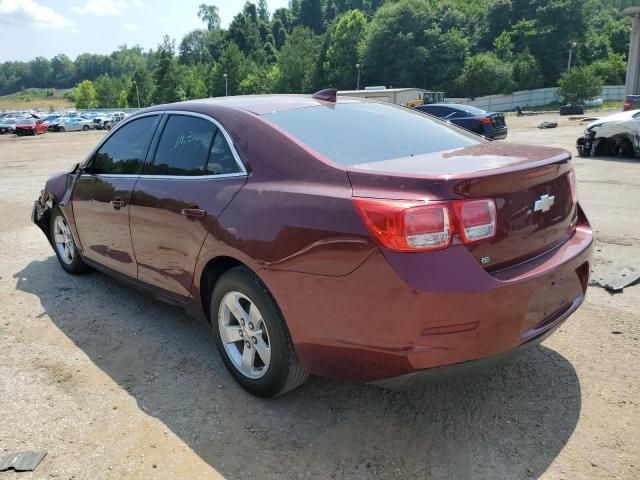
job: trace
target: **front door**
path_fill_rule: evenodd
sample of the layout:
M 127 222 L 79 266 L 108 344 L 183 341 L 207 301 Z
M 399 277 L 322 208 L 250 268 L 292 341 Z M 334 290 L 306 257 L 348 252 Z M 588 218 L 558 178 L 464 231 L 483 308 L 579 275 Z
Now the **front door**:
M 75 221 L 83 253 L 85 257 L 111 269 L 135 278 L 137 274 L 137 268 L 131 240 L 129 217 L 131 193 L 143 167 L 146 154 L 152 137 L 161 115 L 152 115 L 132 120 L 119 129 L 102 144 L 77 180 L 73 191 L 72 204 Z
M 180 300 L 186 299 L 190 293 L 197 258 L 206 236 L 221 212 L 246 181 L 246 174 L 224 133 L 208 117 L 186 114 L 168 114 L 153 156 L 151 152 L 143 173 L 136 184 L 131 200 L 131 231 L 135 254 L 138 264 L 138 280 L 162 289 L 164 293 Z

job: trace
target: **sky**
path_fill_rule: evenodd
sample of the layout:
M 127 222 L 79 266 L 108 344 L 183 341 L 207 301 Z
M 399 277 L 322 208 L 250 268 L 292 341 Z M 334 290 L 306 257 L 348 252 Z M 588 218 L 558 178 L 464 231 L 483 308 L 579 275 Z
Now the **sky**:
M 30 60 L 38 56 L 50 58 L 62 52 L 72 59 L 85 52 L 92 53 L 108 54 L 125 44 L 131 46 L 138 44 L 144 49 L 156 48 L 165 33 L 175 39 L 177 45 L 188 31 L 206 26 L 197 18 L 198 6 L 202 3 L 218 5 L 223 27 L 227 27 L 234 15 L 242 9 L 245 0 L 48 0 L 0 0 L 0 62 L 15 60 Z M 288 6 L 288 0 L 267 0 L 270 11 Z

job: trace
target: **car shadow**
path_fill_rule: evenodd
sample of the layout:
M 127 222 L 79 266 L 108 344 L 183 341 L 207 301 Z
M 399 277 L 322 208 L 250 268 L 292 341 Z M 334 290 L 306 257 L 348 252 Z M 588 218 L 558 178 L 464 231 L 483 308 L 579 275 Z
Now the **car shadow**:
M 33 261 L 15 275 L 18 289 L 37 296 L 50 319 L 98 366 L 133 396 L 141 410 L 159 419 L 205 461 L 227 478 L 433 478 L 488 479 L 539 478 L 570 439 L 580 414 L 581 396 L 579 380 L 571 364 L 560 354 L 543 346 L 532 350 L 511 363 L 476 375 L 394 392 L 368 386 L 344 384 L 315 377 L 290 394 L 271 400 L 261 400 L 244 393 L 226 372 L 207 329 L 175 307 L 158 302 L 99 273 L 76 277 L 63 273 L 54 256 L 44 261 Z

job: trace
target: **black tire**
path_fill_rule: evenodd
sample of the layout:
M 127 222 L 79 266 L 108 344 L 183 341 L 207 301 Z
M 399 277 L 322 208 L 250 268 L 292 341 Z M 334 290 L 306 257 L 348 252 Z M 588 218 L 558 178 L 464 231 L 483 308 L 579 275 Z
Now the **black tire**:
M 61 126 L 58 128 L 58 132 L 65 132 L 65 128 Z
M 84 125 L 83 127 L 83 131 L 87 131 L 89 130 L 89 126 L 88 125 Z
M 112 125 L 110 123 L 106 125 L 105 129 L 108 131 L 110 131 L 112 129 Z
M 51 213 L 50 233 L 52 245 L 59 262 L 63 269 L 69 273 L 76 275 L 86 273 L 93 270 L 83 262 L 78 249 L 73 238 L 71 238 L 72 246 L 74 253 L 71 262 L 62 258 L 61 253 L 57 247 L 55 238 L 56 232 L 56 224 L 58 217 L 61 217 L 66 224 L 66 219 L 60 209 L 55 205 Z
M 281 395 L 298 387 L 307 379 L 308 374 L 300 365 L 292 344 L 289 332 L 281 312 L 274 299 L 261 281 L 247 267 L 241 266 L 232 269 L 223 274 L 216 283 L 211 297 L 210 314 L 211 322 L 217 348 L 227 369 L 238 383 L 248 392 L 258 397 L 269 398 Z M 247 377 L 236 367 L 226 351 L 220 335 L 218 312 L 223 299 L 229 292 L 239 292 L 247 297 L 258 309 L 267 328 L 271 357 L 267 370 L 262 377 L 255 379 Z

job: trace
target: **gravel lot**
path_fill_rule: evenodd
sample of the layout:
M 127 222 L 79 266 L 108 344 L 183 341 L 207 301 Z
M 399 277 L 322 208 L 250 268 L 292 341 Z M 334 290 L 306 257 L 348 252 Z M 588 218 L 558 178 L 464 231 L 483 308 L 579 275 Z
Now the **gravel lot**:
M 640 478 L 640 286 L 634 286 L 615 296 L 591 286 L 584 306 L 541 346 L 508 365 L 462 379 L 396 392 L 314 378 L 293 393 L 269 402 L 246 395 L 226 373 L 206 328 L 175 308 L 153 300 L 99 273 L 76 277 L 63 273 L 43 235 L 30 221 L 31 206 L 48 176 L 80 160 L 103 135 L 98 131 L 25 138 L 0 135 L 0 306 L 0 453 L 44 448 L 49 454 L 34 473 L 0 473 L 0 479 L 69 479 L 126 478 L 161 479 L 314 478 L 355 479 L 384 478 L 529 479 Z M 625 266 L 640 268 L 640 160 L 575 159 L 580 199 L 597 233 L 593 277 L 607 276 Z M 553 115 L 509 119 L 509 141 L 565 147 L 574 153 L 573 145 L 584 126 Z M 561 122 L 556 130 L 538 130 L 534 126 L 545 119 Z

